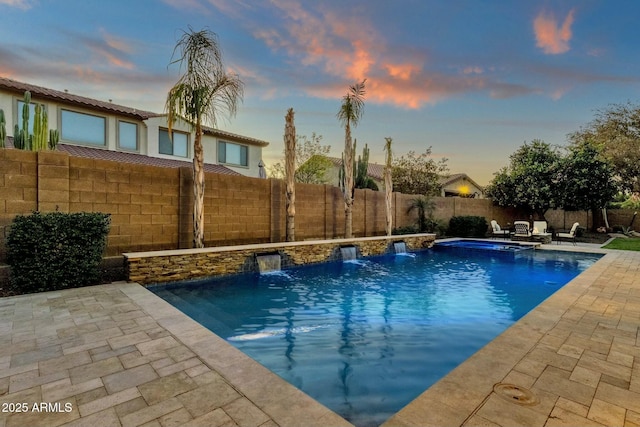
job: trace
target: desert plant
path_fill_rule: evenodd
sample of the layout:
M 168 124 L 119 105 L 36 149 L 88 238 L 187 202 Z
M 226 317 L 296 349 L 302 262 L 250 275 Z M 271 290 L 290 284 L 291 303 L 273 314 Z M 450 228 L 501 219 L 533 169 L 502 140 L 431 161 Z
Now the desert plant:
M 49 132 L 49 138 L 48 145 L 49 149 L 54 150 L 55 150 L 59 142 L 60 136 L 59 130 L 55 130 L 51 129 Z
M 221 48 L 216 34 L 208 30 L 195 31 L 189 28 L 178 41 L 174 49 L 171 64 L 179 64 L 186 71 L 169 91 L 165 105 L 169 134 L 172 135 L 173 124 L 178 119 L 185 121 L 195 133 L 193 160 L 194 179 L 193 184 L 194 197 L 193 214 L 193 243 L 196 248 L 204 248 L 204 190 L 205 186 L 204 151 L 202 142 L 203 128 L 207 123 L 213 127 L 217 126 L 217 119 L 221 110 L 226 110 L 231 117 L 236 113 L 238 104 L 243 98 L 244 85 L 238 75 L 226 71 L 223 61 Z
M 344 180 L 343 195 L 345 203 L 345 237 L 349 238 L 353 237 L 352 213 L 354 184 L 353 177 L 353 162 L 355 149 L 355 145 L 352 141 L 351 130 L 351 126 L 356 127 L 362 117 L 364 108 L 365 85 L 366 79 L 361 82 L 349 87 L 349 92 L 343 96 L 343 101 L 337 114 L 338 120 L 344 125 L 345 131 L 345 146 L 343 154 L 344 176 Z
M 407 214 L 417 210 L 416 226 L 419 232 L 428 232 L 433 231 L 435 221 L 433 221 L 432 216 L 435 206 L 435 202 L 430 198 L 426 196 L 422 196 L 411 199 L 410 204 L 407 210 Z
M 385 199 L 385 209 L 386 225 L 385 227 L 386 235 L 391 235 L 392 231 L 392 225 L 393 221 L 392 216 L 392 193 L 393 189 L 392 174 L 392 158 L 393 156 L 391 146 L 392 142 L 392 138 L 386 136 L 385 141 L 385 160 L 384 177 Z
M 0 111 L 0 148 L 5 148 L 6 132 L 6 122 L 4 112 L 1 108 Z
M 286 241 L 290 242 L 295 240 L 295 167 L 296 145 L 296 137 L 294 119 L 294 112 L 293 108 L 289 108 L 285 117 L 285 132 L 284 136 L 285 150 L 285 166 L 286 188 Z
M 36 104 L 34 112 L 33 139 L 33 144 L 31 148 L 34 151 L 45 150 L 48 146 L 47 140 L 48 124 L 48 119 L 47 114 L 45 110 L 41 104 Z

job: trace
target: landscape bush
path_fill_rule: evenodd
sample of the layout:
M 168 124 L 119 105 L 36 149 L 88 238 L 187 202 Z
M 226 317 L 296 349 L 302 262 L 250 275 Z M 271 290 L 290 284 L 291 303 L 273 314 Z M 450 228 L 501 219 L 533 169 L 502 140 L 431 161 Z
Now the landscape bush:
M 59 212 L 45 213 L 35 212 L 29 215 L 19 215 L 14 218 L 7 237 L 7 261 L 11 269 L 11 285 L 16 292 L 23 293 L 39 292 L 97 284 L 100 279 L 100 265 L 106 245 L 110 222 L 110 215 L 101 213 L 65 213 Z
M 448 235 L 454 237 L 485 237 L 488 230 L 488 226 L 486 218 L 479 216 L 454 216 L 449 220 Z

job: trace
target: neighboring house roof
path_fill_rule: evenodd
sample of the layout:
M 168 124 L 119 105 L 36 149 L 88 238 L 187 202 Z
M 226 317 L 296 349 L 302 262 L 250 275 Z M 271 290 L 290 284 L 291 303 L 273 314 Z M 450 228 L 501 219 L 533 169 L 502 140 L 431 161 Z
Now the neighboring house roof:
M 458 173 L 445 176 L 441 176 L 439 179 L 439 183 L 440 187 L 444 187 L 459 180 L 465 180 L 484 192 L 484 189 L 473 180 L 465 173 Z M 369 162 L 367 172 L 369 177 L 373 178 L 375 180 L 382 181 L 384 178 L 384 165 Z M 342 159 L 334 157 L 327 157 L 337 169 L 342 166 Z
M 171 168 L 188 167 L 192 167 L 192 162 L 177 160 L 152 157 L 140 154 L 102 149 L 84 146 L 71 145 L 60 143 L 57 147 L 58 151 L 65 152 L 71 156 L 94 159 L 113 161 L 121 163 L 126 163 Z M 231 169 L 221 165 L 204 163 L 204 168 L 205 172 L 210 172 L 229 175 L 242 176 L 243 175 Z M 13 148 L 13 137 L 7 137 L 7 148 Z
M 269 145 L 269 142 L 228 132 L 208 127 L 203 127 L 204 133 L 220 138 L 225 139 L 232 139 L 238 142 L 243 142 L 254 145 L 265 147 Z
M 373 163 L 368 163 L 367 175 L 375 180 L 383 181 L 384 177 L 384 165 L 377 164 Z M 343 162 L 341 158 L 329 157 L 328 158 L 336 167 L 340 168 Z
M 103 112 L 116 114 L 141 120 L 145 120 L 154 117 L 161 117 L 166 115 L 123 106 L 108 102 L 71 94 L 65 91 L 59 91 L 17 81 L 11 79 L 0 77 L 0 88 L 15 93 L 20 96 L 24 94 L 25 91 L 29 91 L 33 97 L 54 101 L 58 103 L 76 106 L 81 106 L 86 108 Z M 231 139 L 237 142 L 242 142 L 263 147 L 269 146 L 268 142 L 257 139 L 220 130 L 205 126 L 203 128 L 205 133 L 217 137 Z
M 143 120 L 161 115 L 155 113 L 141 110 L 81 96 L 71 94 L 65 91 L 59 91 L 21 82 L 6 78 L 0 77 L 0 88 L 21 95 L 26 91 L 30 91 L 33 97 L 54 101 L 59 103 L 80 106 L 95 110 L 123 115 Z
M 459 174 L 454 174 L 446 176 L 441 176 L 439 180 L 439 184 L 443 187 L 456 181 L 460 179 L 464 179 L 468 181 L 473 185 L 479 189 L 484 190 L 482 186 L 479 185 L 466 174 L 464 173 L 457 173 Z

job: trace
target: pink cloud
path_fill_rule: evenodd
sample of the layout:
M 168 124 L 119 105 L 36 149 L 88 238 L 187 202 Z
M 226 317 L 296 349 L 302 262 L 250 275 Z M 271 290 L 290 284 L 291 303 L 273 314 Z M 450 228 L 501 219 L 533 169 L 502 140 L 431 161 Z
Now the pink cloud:
M 534 31 L 537 43 L 536 46 L 542 49 L 545 54 L 560 54 L 569 51 L 569 42 L 572 37 L 571 27 L 574 20 L 574 10 L 572 9 L 565 18 L 561 26 L 553 15 L 542 12 L 534 19 Z
M 0 0 L 0 5 L 6 5 L 12 7 L 14 7 L 25 10 L 32 8 L 29 0 Z
M 417 64 L 405 63 L 403 64 L 385 64 L 384 66 L 388 72 L 389 76 L 403 80 L 408 80 L 414 75 L 420 72 L 420 68 Z
M 303 85 L 303 89 L 310 95 L 322 98 L 340 98 L 350 84 L 367 79 L 367 102 L 392 105 L 413 110 L 468 91 L 483 91 L 498 97 L 518 96 L 528 91 L 525 87 L 492 81 L 486 72 L 492 69 L 474 65 L 460 70 L 459 74 L 447 74 L 428 68 L 427 53 L 423 51 L 405 50 L 396 46 L 390 47 L 384 30 L 376 26 L 363 14 L 346 13 L 323 2 L 304 2 L 300 0 L 270 0 L 268 10 L 238 2 L 223 0 L 205 0 L 228 16 L 239 20 L 248 28 L 252 29 L 254 37 L 263 42 L 271 51 L 286 55 L 296 74 L 301 75 L 305 70 L 322 75 L 327 83 Z M 263 14 L 272 14 L 280 19 L 277 25 L 265 26 L 258 23 Z

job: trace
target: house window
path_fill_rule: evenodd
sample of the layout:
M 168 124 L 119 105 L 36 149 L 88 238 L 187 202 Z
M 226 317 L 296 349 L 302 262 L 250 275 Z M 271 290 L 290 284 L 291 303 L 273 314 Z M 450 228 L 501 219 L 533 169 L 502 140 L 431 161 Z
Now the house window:
M 242 145 L 226 142 L 220 141 L 218 143 L 218 162 L 226 164 L 242 166 L 248 166 L 248 146 Z
M 137 124 L 129 122 L 122 121 L 118 121 L 118 145 L 120 149 L 135 151 L 139 150 L 138 149 L 138 128 Z
M 168 130 L 164 129 L 159 129 L 159 153 L 164 154 L 182 157 L 188 157 L 188 134 L 186 133 L 173 131 L 170 139 Z
M 82 113 L 66 110 L 61 110 L 61 140 L 86 144 L 103 146 L 106 145 L 106 118 L 98 116 Z

